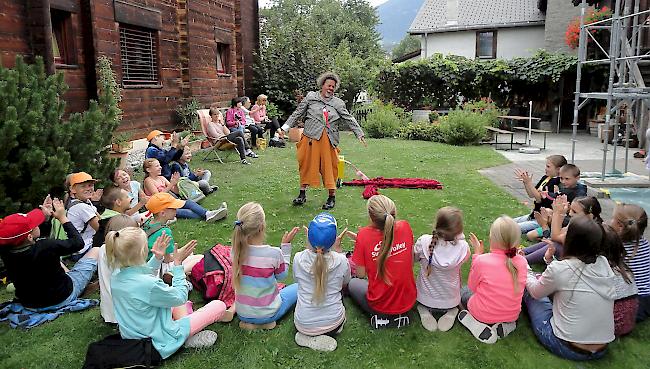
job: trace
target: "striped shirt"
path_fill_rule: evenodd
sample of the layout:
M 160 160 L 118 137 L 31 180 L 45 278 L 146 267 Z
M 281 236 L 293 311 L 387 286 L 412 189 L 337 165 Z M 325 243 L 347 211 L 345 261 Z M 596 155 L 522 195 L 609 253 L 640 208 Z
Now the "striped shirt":
M 632 257 L 636 243 L 635 241 L 624 243 L 624 246 L 628 257 L 626 261 L 634 275 L 634 279 L 638 289 L 638 294 L 641 296 L 646 296 L 650 295 L 650 244 L 647 239 L 642 237 L 639 241 L 639 245 L 636 254 Z
M 246 259 L 242 264 L 240 288 L 236 291 L 236 308 L 238 315 L 242 316 L 246 318 L 257 319 L 272 317 L 280 307 L 281 303 L 277 281 L 285 278 L 288 274 L 288 264 L 286 263 L 280 248 L 264 245 L 254 246 L 250 245 L 248 249 L 248 255 Z

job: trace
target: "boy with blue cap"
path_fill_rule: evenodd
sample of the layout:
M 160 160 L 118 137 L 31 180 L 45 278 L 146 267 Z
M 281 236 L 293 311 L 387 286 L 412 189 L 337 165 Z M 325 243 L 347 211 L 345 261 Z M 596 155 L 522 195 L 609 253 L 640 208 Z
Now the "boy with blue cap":
M 336 349 L 337 343 L 334 336 L 341 332 L 346 319 L 344 306 L 342 302 L 342 289 L 351 279 L 350 267 L 347 259 L 340 246 L 341 238 L 346 232 L 347 228 L 337 237 L 336 219 L 330 214 L 324 212 L 316 216 L 310 223 L 307 231 L 308 237 L 308 243 L 305 250 L 297 253 L 294 257 L 294 265 L 293 270 L 294 280 L 298 285 L 298 298 L 294 316 L 294 323 L 298 332 L 295 336 L 295 340 L 298 345 L 320 351 L 332 351 Z

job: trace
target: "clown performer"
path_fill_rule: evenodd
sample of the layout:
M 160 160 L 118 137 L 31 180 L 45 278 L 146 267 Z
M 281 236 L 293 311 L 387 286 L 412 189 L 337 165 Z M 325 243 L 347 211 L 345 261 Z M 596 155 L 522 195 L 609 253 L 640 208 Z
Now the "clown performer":
M 308 186 L 319 187 L 322 181 L 324 187 L 328 189 L 329 195 L 322 209 L 327 210 L 334 208 L 335 204 L 336 180 L 338 176 L 339 130 L 338 126 L 342 121 L 346 122 L 360 142 L 366 147 L 364 133 L 354 117 L 347 110 L 343 101 L 333 94 L 340 84 L 340 78 L 332 72 L 326 72 L 319 77 L 317 83 L 321 92 L 310 91 L 300 103 L 295 111 L 280 129 L 285 133 L 300 120 L 305 121 L 304 130 L 297 146 L 297 156 L 300 179 L 300 193 L 293 201 L 293 205 L 303 205 L 306 201 L 306 190 Z

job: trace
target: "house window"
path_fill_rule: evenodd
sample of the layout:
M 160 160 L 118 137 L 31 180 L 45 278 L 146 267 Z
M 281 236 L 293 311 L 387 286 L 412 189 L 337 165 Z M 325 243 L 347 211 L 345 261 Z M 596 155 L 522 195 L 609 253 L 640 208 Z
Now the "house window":
M 155 86 L 159 85 L 157 31 L 150 29 L 120 24 L 120 45 L 122 69 L 122 84 L 125 86 Z
M 218 74 L 227 74 L 229 69 L 229 55 L 230 49 L 228 44 L 222 43 L 217 43 L 216 62 L 216 68 Z
M 497 44 L 497 31 L 480 31 L 476 33 L 476 57 L 482 59 L 492 59 L 496 58 Z
M 64 11 L 52 9 L 50 15 L 51 15 L 52 37 L 52 52 L 55 64 L 62 65 L 72 65 L 76 64 L 76 61 L 74 49 L 74 40 L 72 36 L 71 13 Z

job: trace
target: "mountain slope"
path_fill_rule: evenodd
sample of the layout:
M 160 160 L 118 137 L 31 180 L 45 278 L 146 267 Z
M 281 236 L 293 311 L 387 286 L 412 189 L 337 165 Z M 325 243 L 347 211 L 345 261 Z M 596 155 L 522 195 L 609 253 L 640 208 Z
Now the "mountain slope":
M 377 7 L 378 14 L 380 18 L 380 23 L 377 27 L 377 31 L 379 32 L 383 39 L 382 41 L 385 49 L 390 49 L 402 39 L 406 36 L 407 31 L 421 6 L 425 0 L 390 0 Z

